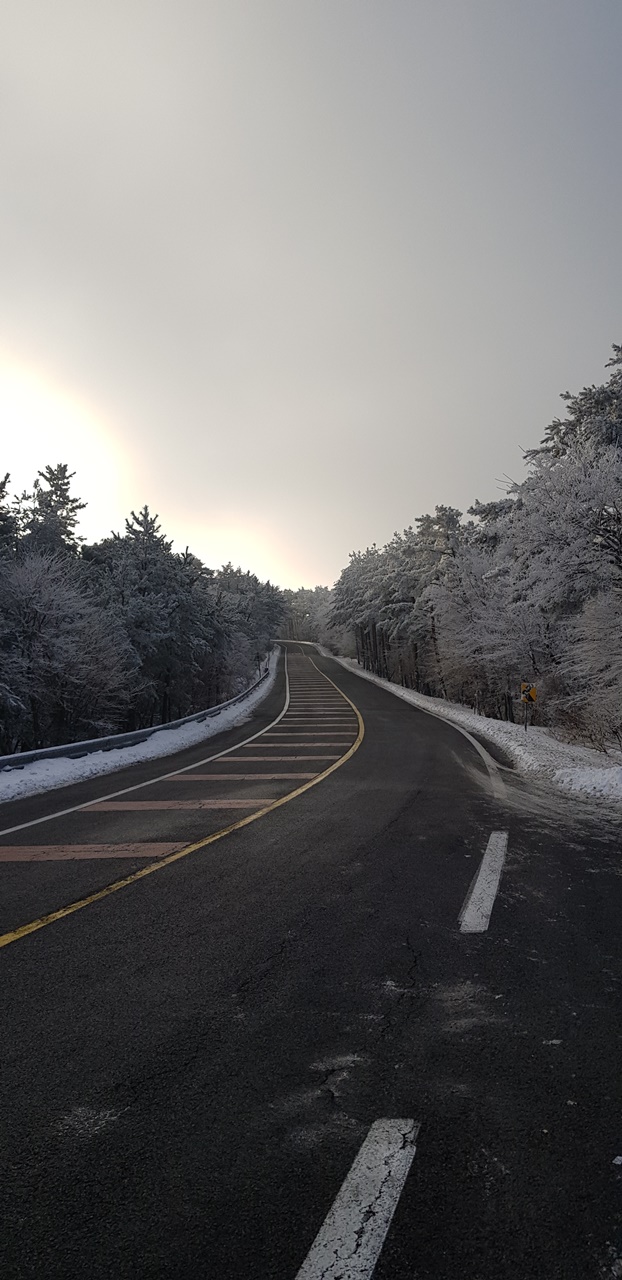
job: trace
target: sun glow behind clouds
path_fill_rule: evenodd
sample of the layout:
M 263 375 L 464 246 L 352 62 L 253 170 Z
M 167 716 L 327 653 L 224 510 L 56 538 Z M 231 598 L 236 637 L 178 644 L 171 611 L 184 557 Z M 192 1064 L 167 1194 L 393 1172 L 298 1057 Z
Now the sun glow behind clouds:
M 74 495 L 89 503 L 81 518 L 80 532 L 88 540 L 95 540 L 122 526 L 124 517 L 130 509 L 127 460 L 111 428 L 76 395 L 60 387 L 42 371 L 19 360 L 5 350 L 0 350 L 0 473 L 11 472 L 11 492 L 30 491 L 37 472 L 49 464 L 67 463 L 70 471 L 77 473 L 72 487 Z
M 218 516 L 211 518 L 206 514 L 205 521 L 172 516 L 170 520 L 161 515 L 162 530 L 174 541 L 175 550 L 182 550 L 186 544 L 209 568 L 218 569 L 228 561 L 254 574 L 262 581 L 270 580 L 276 586 L 295 589 L 313 581 L 314 565 L 301 563 L 295 547 L 291 547 L 280 539 L 276 523 L 273 528 L 267 520 L 249 522 L 248 516 L 241 512 L 231 512 L 225 520 Z
M 79 532 L 88 541 L 98 541 L 112 530 L 123 532 L 126 517 L 146 501 L 153 513 L 158 513 L 162 530 L 178 552 L 186 546 L 215 570 L 228 561 L 278 585 L 297 587 L 305 576 L 306 566 L 294 563 L 294 552 L 280 539 L 277 525 L 264 520 L 250 525 L 248 512 L 229 509 L 223 519 L 221 493 L 218 511 L 198 513 L 158 490 L 129 450 L 119 433 L 74 392 L 63 387 L 41 369 L 15 357 L 9 350 L 0 348 L 0 477 L 10 472 L 10 493 L 30 492 L 38 470 L 64 462 L 75 475 L 71 492 L 88 504 L 80 517 Z

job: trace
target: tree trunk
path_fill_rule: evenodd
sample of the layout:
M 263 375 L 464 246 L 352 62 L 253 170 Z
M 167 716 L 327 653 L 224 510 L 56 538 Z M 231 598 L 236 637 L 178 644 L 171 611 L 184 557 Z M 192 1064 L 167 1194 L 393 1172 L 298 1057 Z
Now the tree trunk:
M 437 668 L 438 672 L 439 682 L 443 698 L 447 701 L 447 693 L 443 675 L 442 667 L 436 629 L 434 613 L 432 609 L 430 613 L 431 631 L 431 635 Z
M 412 644 L 413 661 L 414 665 L 414 687 L 417 692 L 419 692 L 421 687 L 418 660 L 418 646 L 414 641 Z
M 30 698 L 31 713 L 31 717 L 33 729 L 33 737 L 34 747 L 37 748 L 41 746 L 40 737 L 40 725 L 38 701 L 33 697 Z

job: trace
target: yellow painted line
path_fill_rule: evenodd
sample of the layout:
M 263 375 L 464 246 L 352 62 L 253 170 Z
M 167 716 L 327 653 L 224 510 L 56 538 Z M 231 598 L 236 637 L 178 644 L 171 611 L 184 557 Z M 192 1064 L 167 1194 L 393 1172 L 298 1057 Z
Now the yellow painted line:
M 28 923 L 0 936 L 0 948 L 4 947 L 111 895 L 116 892 L 197 851 L 205 848 L 233 832 L 247 826 L 314 787 L 347 762 L 355 753 L 362 743 L 365 731 L 363 719 L 358 709 L 328 676 L 323 676 L 342 696 L 356 714 L 359 728 L 357 737 L 351 748 L 332 765 L 301 786 L 253 814 L 247 816 L 211 835 L 163 858 L 77 901 Z M 310 657 L 309 660 L 315 668 L 315 663 Z

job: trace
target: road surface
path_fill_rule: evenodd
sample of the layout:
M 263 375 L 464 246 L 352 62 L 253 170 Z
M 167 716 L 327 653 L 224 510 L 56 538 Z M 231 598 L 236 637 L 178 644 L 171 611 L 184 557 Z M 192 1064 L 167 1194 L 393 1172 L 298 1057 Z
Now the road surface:
M 622 868 L 619 828 L 606 814 L 550 797 L 506 772 L 494 773 L 463 734 L 293 643 L 274 687 L 248 723 L 185 753 L 0 808 L 0 1004 L 2 1008 L 1 1277 L 175 1280 L 440 1280 L 601 1280 L 622 1275 L 622 1113 L 621 1100 Z

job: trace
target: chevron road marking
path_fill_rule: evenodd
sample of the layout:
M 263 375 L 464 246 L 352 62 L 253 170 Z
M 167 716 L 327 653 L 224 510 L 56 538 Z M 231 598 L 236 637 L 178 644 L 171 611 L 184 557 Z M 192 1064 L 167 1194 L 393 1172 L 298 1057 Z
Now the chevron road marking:
M 269 756 L 234 756 L 240 747 L 257 740 L 284 717 L 290 705 L 290 688 L 286 653 L 285 659 L 286 693 L 283 710 L 272 723 L 248 738 L 246 742 L 209 757 L 181 770 L 172 770 L 162 777 L 129 787 L 85 804 L 0 832 L 0 836 L 46 820 L 105 804 L 147 785 L 181 775 L 218 759 L 221 764 L 230 763 L 244 766 L 250 760 L 262 760 L 271 764 L 277 760 L 290 763 L 301 760 L 319 760 L 331 763 L 283 797 L 267 802 L 256 800 L 252 803 L 263 805 L 246 816 L 215 832 L 149 863 L 138 870 L 78 900 L 0 935 L 0 948 L 7 946 L 80 910 L 94 904 L 175 862 L 209 846 L 230 834 L 247 826 L 286 804 L 317 785 L 352 758 L 363 741 L 365 730 L 363 718 L 357 708 L 329 677 L 318 672 L 320 678 L 335 689 L 335 697 L 348 704 L 357 719 L 358 733 L 350 747 L 341 754 Z M 171 802 L 177 807 L 186 807 L 182 802 Z

